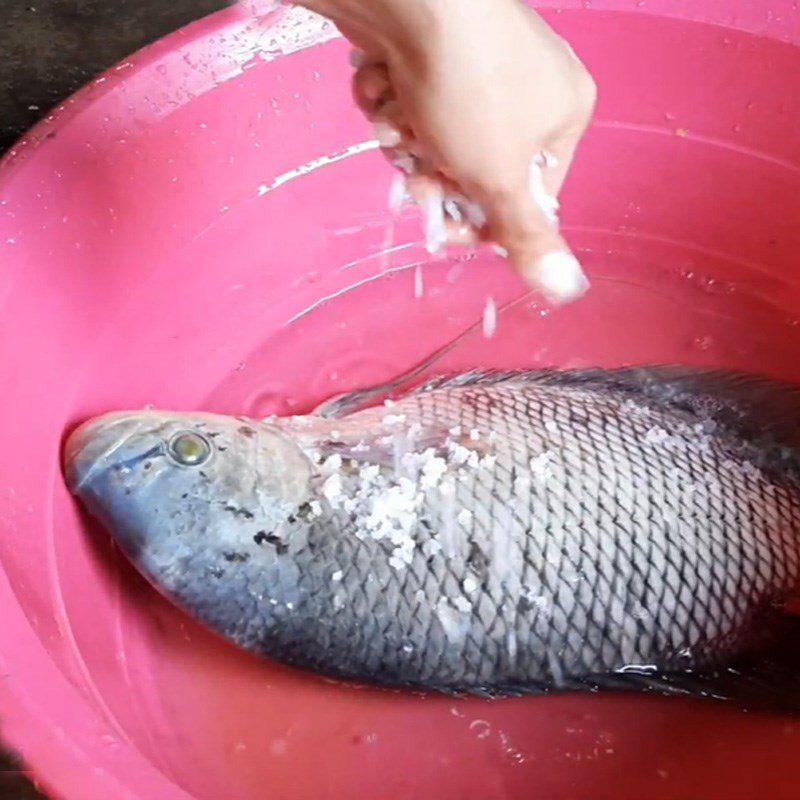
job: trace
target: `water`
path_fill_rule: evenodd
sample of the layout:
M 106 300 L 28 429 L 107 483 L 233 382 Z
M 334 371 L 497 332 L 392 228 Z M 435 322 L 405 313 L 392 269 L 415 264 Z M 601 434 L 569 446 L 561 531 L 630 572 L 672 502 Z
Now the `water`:
M 647 263 L 636 265 L 622 254 L 607 251 L 601 258 L 607 265 L 592 270 L 592 290 L 584 301 L 554 311 L 540 297 L 523 289 L 499 257 L 483 252 L 476 264 L 454 258 L 425 266 L 425 292 L 419 292 L 418 244 L 403 252 L 399 263 L 383 276 L 375 270 L 380 254 L 351 271 L 352 284 L 268 338 L 209 396 L 209 405 L 229 413 L 243 410 L 255 417 L 308 411 L 330 396 L 391 380 L 425 359 L 444 344 L 455 341 L 454 348 L 426 370 L 423 375 L 442 374 L 477 368 L 611 367 L 632 364 L 678 363 L 727 367 L 800 380 L 800 366 L 793 355 L 800 347 L 800 331 L 791 310 L 768 296 L 771 282 L 752 272 L 736 284 L 694 271 Z M 451 270 L 464 264 L 466 270 L 453 282 Z M 598 262 L 597 256 L 587 249 L 583 260 Z M 283 374 L 281 382 L 264 377 Z

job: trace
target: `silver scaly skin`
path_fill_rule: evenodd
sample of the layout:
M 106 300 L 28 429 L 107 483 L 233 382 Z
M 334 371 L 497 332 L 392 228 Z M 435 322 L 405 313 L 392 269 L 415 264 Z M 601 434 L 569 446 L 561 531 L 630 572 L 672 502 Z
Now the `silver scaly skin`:
M 469 375 L 437 382 L 392 404 L 331 419 L 314 416 L 263 423 L 210 415 L 150 412 L 102 417 L 77 430 L 67 445 L 65 468 L 70 487 L 153 583 L 189 612 L 242 647 L 287 663 L 349 679 L 430 690 L 492 694 L 609 687 L 736 695 L 736 682 L 752 685 L 770 670 L 770 636 L 786 619 L 779 607 L 795 593 L 800 577 L 800 462 L 797 452 L 800 406 L 796 389 L 744 376 L 655 367 L 647 370 Z

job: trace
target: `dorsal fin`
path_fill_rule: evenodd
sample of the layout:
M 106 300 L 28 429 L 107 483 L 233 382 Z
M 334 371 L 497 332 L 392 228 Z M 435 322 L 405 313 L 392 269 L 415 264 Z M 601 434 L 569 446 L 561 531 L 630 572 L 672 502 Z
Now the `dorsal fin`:
M 623 391 L 646 398 L 657 404 L 683 409 L 705 419 L 712 420 L 746 440 L 766 446 L 783 446 L 800 452 L 800 386 L 746 373 L 714 369 L 664 365 L 613 369 L 509 371 L 502 372 L 478 371 L 429 381 L 417 391 L 429 391 L 449 387 L 464 387 L 473 385 L 528 384 L 559 386 L 580 386 Z
M 656 404 L 678 408 L 722 426 L 744 440 L 766 447 L 786 447 L 794 451 L 795 461 L 800 449 L 800 386 L 742 372 L 672 365 L 657 365 L 613 369 L 501 371 L 482 370 L 431 379 L 414 392 L 427 392 L 439 389 L 485 385 L 542 385 L 591 388 L 622 391 L 647 399 Z M 366 389 L 340 398 L 329 406 L 338 407 L 332 416 L 341 417 L 353 412 L 374 390 Z

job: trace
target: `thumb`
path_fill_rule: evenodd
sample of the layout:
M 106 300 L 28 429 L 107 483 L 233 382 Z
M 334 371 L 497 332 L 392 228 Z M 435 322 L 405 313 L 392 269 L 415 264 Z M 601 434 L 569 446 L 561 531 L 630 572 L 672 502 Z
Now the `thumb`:
M 492 238 L 507 251 L 508 257 L 516 270 L 530 287 L 541 292 L 552 304 L 562 304 L 578 298 L 588 289 L 589 284 L 579 263 L 549 217 L 546 209 L 532 197 L 529 187 L 525 186 L 515 191 L 489 195 L 483 202 Z

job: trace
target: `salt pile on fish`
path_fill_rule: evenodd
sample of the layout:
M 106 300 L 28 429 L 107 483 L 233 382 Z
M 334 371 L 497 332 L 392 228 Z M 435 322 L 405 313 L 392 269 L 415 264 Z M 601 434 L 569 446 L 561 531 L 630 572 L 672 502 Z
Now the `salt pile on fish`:
M 340 399 L 311 415 L 263 422 L 222 416 L 151 411 L 111 415 L 91 421 L 70 436 L 64 456 L 68 485 L 146 577 L 187 611 L 243 648 L 277 660 L 341 678 L 424 690 L 495 695 L 573 690 L 622 689 L 732 698 L 743 705 L 799 709 L 800 624 L 782 608 L 796 594 L 800 575 L 800 394 L 796 388 L 749 376 L 678 368 L 651 368 L 610 371 L 478 373 L 434 381 L 386 406 L 359 408 L 363 395 Z

